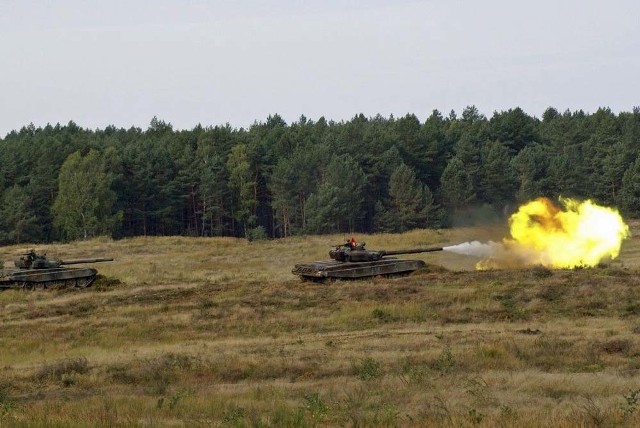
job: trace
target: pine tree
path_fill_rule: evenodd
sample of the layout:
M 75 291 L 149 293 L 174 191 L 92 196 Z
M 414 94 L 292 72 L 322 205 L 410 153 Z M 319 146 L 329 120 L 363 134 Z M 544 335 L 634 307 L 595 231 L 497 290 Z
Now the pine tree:
M 5 190 L 0 196 L 0 243 L 20 243 L 28 240 L 32 240 L 33 236 L 30 236 L 30 230 L 34 229 L 37 221 L 37 217 L 30 209 L 29 197 L 22 187 L 16 185 Z
M 627 214 L 637 216 L 640 211 L 640 156 L 638 156 L 635 161 L 624 173 L 622 181 L 622 186 L 618 195 L 617 201 L 621 209 Z
M 436 208 L 434 204 L 433 196 L 429 188 L 418 180 L 414 171 L 405 164 L 401 164 L 392 174 L 389 183 L 390 208 L 386 212 L 379 212 L 379 224 L 382 229 L 400 232 L 419 227 L 425 227 L 433 225 Z M 389 225 L 388 221 L 392 221 Z
M 522 202 L 542 196 L 550 196 L 547 188 L 548 184 L 547 174 L 549 161 L 547 149 L 540 145 L 533 145 L 525 148 L 517 155 L 512 159 L 511 164 L 515 172 L 517 189 L 516 192 L 516 201 Z
M 442 188 L 442 195 L 445 206 L 454 212 L 466 207 L 472 203 L 476 198 L 472 178 L 465 168 L 463 162 L 455 155 L 448 163 L 441 178 Z
M 247 145 L 243 144 L 239 144 L 232 148 L 227 161 L 227 167 L 229 174 L 229 185 L 235 194 L 236 206 L 234 218 L 242 224 L 244 236 L 247 236 L 248 226 L 253 226 L 255 221 L 253 217 L 257 204 L 257 195 L 255 194 L 256 182 L 251 167 Z
M 324 182 L 319 187 L 315 193 L 310 196 L 307 204 L 309 213 L 308 230 L 315 233 L 346 231 L 352 232 L 357 229 L 357 223 L 363 214 L 361 210 L 364 200 L 364 191 L 366 179 L 363 171 L 351 156 L 347 155 L 338 156 L 334 155 L 326 169 Z
M 482 167 L 479 171 L 479 199 L 493 205 L 495 209 L 499 211 L 509 202 L 515 200 L 515 177 L 511 163 L 511 159 L 509 151 L 505 145 L 497 141 L 493 141 L 483 146 L 481 150 L 481 155 Z

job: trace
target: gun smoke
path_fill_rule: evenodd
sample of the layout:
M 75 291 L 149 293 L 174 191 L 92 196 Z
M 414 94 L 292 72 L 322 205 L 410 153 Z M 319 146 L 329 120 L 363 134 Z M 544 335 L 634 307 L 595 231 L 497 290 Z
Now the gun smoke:
M 473 241 L 456 245 L 443 247 L 443 250 L 458 254 L 473 256 L 481 258 L 487 258 L 494 257 L 499 251 L 504 251 L 504 247 L 501 243 L 497 243 L 492 241 L 485 243 L 478 241 Z
M 499 242 L 490 241 L 485 243 L 475 241 L 444 247 L 445 251 L 482 258 L 475 266 L 479 270 L 492 269 L 518 268 L 539 265 L 556 269 L 568 269 L 580 267 L 594 267 L 603 261 L 615 259 L 619 254 L 622 241 L 630 237 L 629 228 L 624 222 L 618 211 L 612 208 L 599 206 L 589 200 L 583 202 L 561 197 L 559 206 L 544 197 L 523 204 L 509 219 L 510 229 L 510 236 Z
M 537 264 L 545 264 L 540 260 L 545 256 L 522 247 L 504 242 L 497 242 L 491 241 L 485 242 L 475 241 L 471 241 L 456 245 L 443 247 L 443 251 L 447 251 L 457 254 L 476 257 L 481 259 L 476 265 L 476 269 L 480 270 L 495 269 L 515 269 Z

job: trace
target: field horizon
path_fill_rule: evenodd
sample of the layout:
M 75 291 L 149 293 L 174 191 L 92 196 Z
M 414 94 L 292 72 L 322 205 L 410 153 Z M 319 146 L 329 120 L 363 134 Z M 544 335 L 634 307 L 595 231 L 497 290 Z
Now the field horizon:
M 624 241 L 620 258 L 593 269 L 551 270 L 544 268 L 475 272 L 476 258 L 443 252 L 409 256 L 426 261 L 428 267 L 408 276 L 322 283 L 304 282 L 290 273 L 296 263 L 327 259 L 328 249 L 351 235 L 338 234 L 251 242 L 234 238 L 141 237 L 116 240 L 101 238 L 78 242 L 0 247 L 0 258 L 8 268 L 17 253 L 33 248 L 55 258 L 114 257 L 114 262 L 95 264 L 101 276 L 89 289 L 0 290 L 0 305 L 3 330 L 0 340 L 0 425 L 15 426 L 428 426 L 636 426 L 640 424 L 640 290 L 638 286 L 640 247 L 635 237 Z M 372 249 L 393 249 L 450 245 L 472 240 L 500 240 L 507 232 L 502 226 L 417 230 L 401 234 L 356 235 Z M 632 233 L 640 230 L 640 224 L 631 222 Z

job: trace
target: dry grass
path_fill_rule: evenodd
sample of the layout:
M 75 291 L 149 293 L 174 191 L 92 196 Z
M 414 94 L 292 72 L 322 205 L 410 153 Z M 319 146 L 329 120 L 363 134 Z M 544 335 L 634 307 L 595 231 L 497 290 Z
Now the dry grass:
M 38 247 L 54 257 L 113 256 L 117 261 L 97 265 L 103 277 L 88 290 L 0 291 L 0 350 L 0 426 L 314 426 L 318 425 L 451 426 L 636 426 L 640 424 L 640 294 L 637 276 L 640 263 L 640 246 L 635 238 L 626 242 L 620 260 L 599 269 L 551 272 L 543 269 L 478 273 L 471 270 L 476 260 L 443 252 L 422 255 L 430 268 L 403 278 L 382 278 L 327 284 L 304 283 L 289 273 L 294 263 L 326 258 L 327 249 L 345 238 L 341 235 L 247 243 L 238 239 L 140 238 L 113 241 L 106 239 Z M 360 236 L 372 248 L 403 248 L 454 243 L 475 239 L 499 239 L 502 229 L 415 230 L 407 234 Z M 0 259 L 9 260 L 29 246 L 0 248 Z

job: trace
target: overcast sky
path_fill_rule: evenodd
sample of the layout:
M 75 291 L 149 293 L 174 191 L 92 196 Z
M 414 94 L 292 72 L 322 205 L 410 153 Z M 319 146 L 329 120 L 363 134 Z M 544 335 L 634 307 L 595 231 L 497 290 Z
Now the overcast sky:
M 0 137 L 31 122 L 38 126 L 73 121 L 86 128 L 103 128 L 108 125 L 147 128 L 153 115 L 179 129 L 228 123 L 235 127 L 246 127 L 277 112 L 290 124 L 303 114 L 314 121 L 321 117 L 338 121 L 351 119 L 355 114 L 397 116 L 413 113 L 422 121 L 436 108 L 445 114 L 454 109 L 459 115 L 466 106 L 474 105 L 485 115 L 519 106 L 528 114 L 539 117 L 549 105 L 561 111 L 582 109 L 590 113 L 605 105 L 615 112 L 631 111 L 640 101 L 640 0 L 558 0 L 412 1 L 408 0 L 362 1 L 333 0 L 315 1 L 205 0 L 103 1 L 78 0 L 0 0 Z

